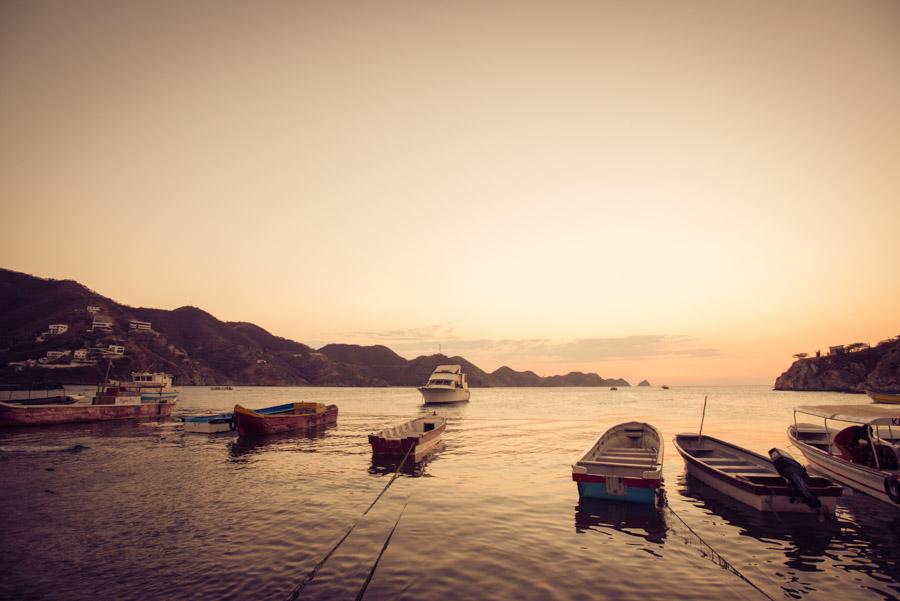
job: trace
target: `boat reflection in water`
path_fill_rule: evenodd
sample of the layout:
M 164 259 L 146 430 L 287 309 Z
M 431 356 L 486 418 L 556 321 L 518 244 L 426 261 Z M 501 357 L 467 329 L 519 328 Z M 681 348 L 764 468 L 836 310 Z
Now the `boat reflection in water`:
M 666 540 L 667 526 L 664 511 L 652 505 L 586 498 L 582 498 L 575 507 L 575 532 L 582 533 L 591 530 L 599 530 L 609 533 L 609 529 L 631 537 L 641 538 L 649 542 L 661 544 Z
M 728 524 L 738 529 L 738 536 L 759 540 L 761 547 L 757 552 L 764 553 L 779 550 L 784 554 L 784 566 L 799 571 L 821 571 L 823 558 L 835 536 L 840 536 L 841 527 L 835 519 L 821 519 L 817 514 L 799 513 L 759 512 L 752 508 L 735 502 L 732 498 L 709 486 L 692 476 L 682 476 L 678 482 L 683 486 L 679 492 L 682 496 L 694 501 L 694 506 L 723 520 Z
M 324 438 L 330 429 L 335 428 L 334 424 L 324 426 L 307 430 L 298 430 L 264 436 L 240 437 L 229 443 L 229 453 L 232 459 L 239 460 L 251 455 L 273 451 L 296 452 L 315 452 L 315 449 L 307 448 L 310 441 Z
M 400 473 L 412 477 L 417 477 L 424 476 L 426 472 L 425 467 L 444 449 L 445 443 L 441 440 L 418 462 L 413 461 L 411 456 L 404 462 L 403 457 L 379 455 L 373 455 L 368 471 L 369 475 L 378 476 L 390 475 L 399 470 Z M 402 467 L 399 465 L 403 462 Z

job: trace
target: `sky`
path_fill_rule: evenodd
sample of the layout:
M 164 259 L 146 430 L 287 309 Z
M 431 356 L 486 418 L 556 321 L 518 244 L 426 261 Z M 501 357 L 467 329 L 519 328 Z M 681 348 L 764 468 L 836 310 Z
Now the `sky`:
M 503 364 L 545 375 L 577 370 L 657 384 L 768 384 L 791 364 L 791 354 L 856 341 L 875 343 L 900 331 L 900 3 L 890 1 L 736 2 L 119 2 L 4 1 L 0 13 L 0 266 L 44 277 L 74 279 L 124 304 L 163 308 L 196 305 L 224 320 L 253 322 L 274 333 L 316 346 L 332 342 L 387 345 L 407 357 L 439 351 L 462 355 L 489 371 Z

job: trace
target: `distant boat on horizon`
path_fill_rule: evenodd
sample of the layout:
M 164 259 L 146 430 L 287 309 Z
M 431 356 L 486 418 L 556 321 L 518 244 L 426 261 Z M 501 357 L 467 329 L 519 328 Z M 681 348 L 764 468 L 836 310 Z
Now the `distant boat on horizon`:
M 426 404 L 435 404 L 465 402 L 469 401 L 470 395 L 466 374 L 462 372 L 462 367 L 458 365 L 440 365 L 435 368 L 428 381 L 424 386 L 418 388 Z
M 900 392 L 886 393 L 878 392 L 867 390 L 866 393 L 875 403 L 891 403 L 896 404 L 900 403 Z
M 660 387 L 664 390 L 668 390 L 670 387 L 667 385 L 663 385 Z

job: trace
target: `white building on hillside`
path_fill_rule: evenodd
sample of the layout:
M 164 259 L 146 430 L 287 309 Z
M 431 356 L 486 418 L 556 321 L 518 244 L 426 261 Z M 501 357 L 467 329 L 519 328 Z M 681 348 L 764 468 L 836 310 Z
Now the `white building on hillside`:
M 48 333 L 52 335 L 57 335 L 65 333 L 70 327 L 66 324 L 50 324 L 48 327 Z
M 143 331 L 152 331 L 152 327 L 151 322 L 147 322 L 135 320 L 129 320 L 129 326 L 130 330 Z
M 112 321 L 107 318 L 101 317 L 94 317 L 91 328 L 91 331 L 111 331 L 113 326 Z

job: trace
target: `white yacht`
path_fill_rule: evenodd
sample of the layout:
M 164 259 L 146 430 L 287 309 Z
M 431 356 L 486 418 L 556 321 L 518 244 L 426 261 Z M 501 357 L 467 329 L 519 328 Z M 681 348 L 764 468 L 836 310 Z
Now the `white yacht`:
M 426 384 L 418 389 L 422 394 L 425 403 L 452 403 L 469 401 L 470 395 L 467 378 L 460 365 L 438 365 Z

